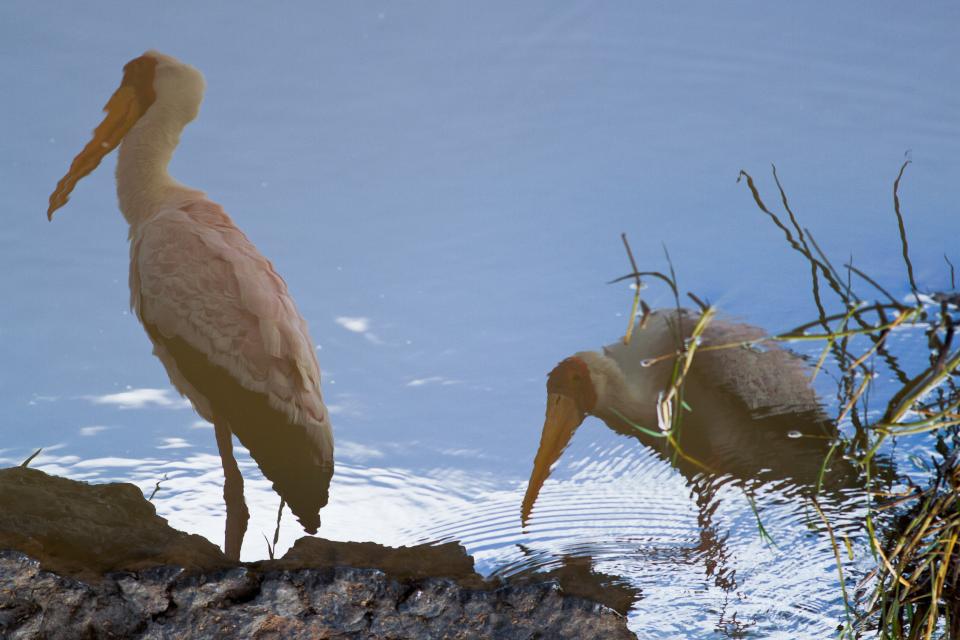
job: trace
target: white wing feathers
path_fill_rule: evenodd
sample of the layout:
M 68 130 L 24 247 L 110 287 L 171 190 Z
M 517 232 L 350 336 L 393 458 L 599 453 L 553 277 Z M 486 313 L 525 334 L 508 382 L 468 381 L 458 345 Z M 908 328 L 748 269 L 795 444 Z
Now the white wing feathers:
M 197 199 L 159 213 L 134 229 L 131 238 L 131 304 L 141 321 L 156 328 L 163 338 L 179 338 L 207 356 L 212 363 L 227 370 L 244 388 L 267 395 L 271 406 L 287 415 L 291 421 L 327 432 L 316 434 L 326 441 L 330 424 L 320 391 L 320 373 L 306 324 L 298 312 L 282 279 L 217 204 Z M 164 352 L 162 341 L 155 340 L 156 352 L 164 362 L 175 386 L 193 402 L 200 414 L 213 421 L 209 405 L 176 370 L 175 363 Z

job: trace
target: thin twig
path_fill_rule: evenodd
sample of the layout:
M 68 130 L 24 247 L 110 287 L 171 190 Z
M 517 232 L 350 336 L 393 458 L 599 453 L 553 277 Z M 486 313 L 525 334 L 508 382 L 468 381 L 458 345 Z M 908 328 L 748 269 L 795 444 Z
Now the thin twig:
M 165 474 L 162 479 L 156 480 L 155 486 L 150 495 L 147 499 L 148 501 L 152 501 L 154 497 L 160 488 L 161 482 L 166 481 L 169 475 Z

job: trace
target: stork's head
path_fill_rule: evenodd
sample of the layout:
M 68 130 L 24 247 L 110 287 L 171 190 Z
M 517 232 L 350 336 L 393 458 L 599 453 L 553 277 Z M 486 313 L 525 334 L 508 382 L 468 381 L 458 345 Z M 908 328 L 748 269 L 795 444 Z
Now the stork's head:
M 582 353 L 563 360 L 548 374 L 546 415 L 539 447 L 522 506 L 521 517 L 524 524 L 528 518 L 541 488 L 550 473 L 551 466 L 557 461 L 570 441 L 575 431 L 589 413 L 593 413 L 597 405 L 598 396 L 595 376 L 591 374 L 590 362 L 600 354 Z
M 74 159 L 68 172 L 59 182 L 49 201 L 48 218 L 52 219 L 53 213 L 67 202 L 69 195 L 79 180 L 93 171 L 107 154 L 119 145 L 124 138 L 139 121 L 159 116 L 169 128 L 177 133 L 197 116 L 205 87 L 204 78 L 198 70 L 167 55 L 151 50 L 124 65 L 124 74 L 120 85 L 104 107 L 106 116 L 94 131 L 93 138 Z

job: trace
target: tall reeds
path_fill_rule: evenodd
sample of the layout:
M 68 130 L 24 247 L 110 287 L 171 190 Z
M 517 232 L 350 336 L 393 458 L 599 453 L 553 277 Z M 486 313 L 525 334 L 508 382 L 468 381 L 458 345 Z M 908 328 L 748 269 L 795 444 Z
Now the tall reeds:
M 789 248 L 801 255 L 809 268 L 811 290 L 817 317 L 784 332 L 745 342 L 701 346 L 697 337 L 714 316 L 714 309 L 688 293 L 702 311 L 691 338 L 678 341 L 676 351 L 654 360 L 672 359 L 674 366 L 671 381 L 658 400 L 660 434 L 675 446 L 676 455 L 689 459 L 676 444 L 684 410 L 683 389 L 685 375 L 697 353 L 720 349 L 755 347 L 762 343 L 823 343 L 811 374 L 815 377 L 826 371 L 836 380 L 835 419 L 840 434 L 823 461 L 821 476 L 835 456 L 842 456 L 856 464 L 863 479 L 865 512 L 862 525 L 874 568 L 863 577 L 852 595 L 847 588 L 844 558 L 853 559 L 853 548 L 845 537 L 840 539 L 814 494 L 810 505 L 835 549 L 839 588 L 847 612 L 838 636 L 923 639 L 960 637 L 960 390 L 957 386 L 960 346 L 955 344 L 955 328 L 960 320 L 960 296 L 952 293 L 923 293 L 916 282 L 899 191 L 909 161 L 902 164 L 893 184 L 893 204 L 909 295 L 899 300 L 850 260 L 838 270 L 820 248 L 809 229 L 801 225 L 773 166 L 772 174 L 782 210 L 779 214 L 766 204 L 751 174 L 741 170 L 737 181 L 744 180 L 755 204 L 783 234 Z M 920 462 L 929 474 L 926 486 L 918 486 L 907 476 L 900 477 L 897 491 L 875 481 L 877 455 L 903 437 L 929 439 L 922 447 L 930 459 Z M 623 237 L 633 272 L 614 281 L 634 280 L 635 292 L 626 342 L 639 312 L 641 324 L 650 310 L 640 297 L 642 278 L 653 277 L 668 283 L 679 308 L 679 290 L 672 264 L 669 275 L 654 271 L 639 271 L 625 235 Z M 902 366 L 890 348 L 889 339 L 895 332 L 912 341 L 911 352 L 929 354 Z M 887 374 L 897 385 L 882 392 L 876 389 L 879 375 Z M 944 256 L 950 268 L 950 287 L 954 286 L 953 264 Z M 761 536 L 770 539 L 757 514 Z

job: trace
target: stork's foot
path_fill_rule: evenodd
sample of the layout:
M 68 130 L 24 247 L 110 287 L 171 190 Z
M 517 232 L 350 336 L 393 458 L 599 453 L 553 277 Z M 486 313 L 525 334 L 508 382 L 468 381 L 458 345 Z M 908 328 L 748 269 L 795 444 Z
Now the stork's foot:
M 249 518 L 249 512 L 244 500 L 243 479 L 233 454 L 232 434 L 229 428 L 224 424 L 215 422 L 215 433 L 224 472 L 224 497 L 226 509 L 225 541 L 224 548 L 225 555 L 231 560 L 239 561 L 242 542 L 246 531 Z

